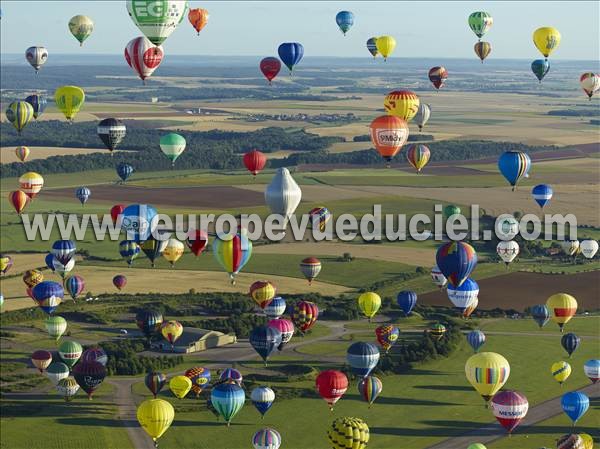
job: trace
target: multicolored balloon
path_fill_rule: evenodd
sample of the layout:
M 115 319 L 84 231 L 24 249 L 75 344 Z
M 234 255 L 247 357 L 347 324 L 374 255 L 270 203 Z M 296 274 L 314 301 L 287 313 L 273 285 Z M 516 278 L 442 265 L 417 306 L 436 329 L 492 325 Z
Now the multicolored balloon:
M 285 313 L 286 309 L 286 304 L 285 299 L 279 296 L 275 296 L 272 300 L 263 310 L 263 311 L 267 317 L 273 319 L 277 319 L 281 317 Z
M 120 163 L 116 168 L 116 172 L 120 179 L 121 179 L 121 183 L 125 182 L 133 173 L 134 171 L 134 167 L 129 164 L 124 163 Z
M 300 264 L 300 269 L 302 273 L 305 277 L 311 286 L 313 280 L 317 277 L 320 272 L 322 268 L 322 265 L 318 258 L 313 257 L 309 257 L 302 260 Z
M 595 74 L 591 72 L 588 72 L 581 75 L 580 80 L 580 84 L 582 88 L 587 95 L 590 101 L 593 95 L 600 90 L 600 74 Z
M 78 296 L 82 293 L 85 288 L 85 281 L 81 276 L 77 275 L 73 275 L 68 277 L 64 281 L 64 286 L 67 291 L 73 300 L 74 302 Z
M 545 205 L 549 202 L 553 195 L 553 190 L 551 186 L 546 184 L 541 184 L 533 187 L 532 192 L 533 199 L 537 202 L 539 206 L 543 209 Z
M 422 144 L 413 144 L 408 148 L 407 153 L 407 160 L 416 170 L 419 174 L 421 171 L 429 161 L 431 153 L 428 147 Z
M 491 52 L 492 48 L 490 43 L 488 42 L 477 42 L 474 46 L 474 50 L 476 55 L 478 56 L 481 61 L 482 65 L 484 61 L 487 57 L 488 57 Z
M 600 359 L 590 359 L 584 363 L 584 373 L 590 380 L 593 384 L 597 383 L 600 379 Z
M 50 380 L 55 387 L 58 385 L 59 381 L 68 377 L 69 377 L 70 371 L 68 366 L 61 362 L 52 362 L 46 370 L 46 375 Z M 77 384 L 77 390 L 79 387 Z
M 383 387 L 382 383 L 380 379 L 374 376 L 368 376 L 359 380 L 358 385 L 358 391 L 362 399 L 369 404 L 369 408 L 380 394 L 382 391 Z
M 11 256 L 0 254 L 0 274 L 4 275 L 13 265 L 13 260 Z
M 431 337 L 435 340 L 438 341 L 442 339 L 446 333 L 446 328 L 443 324 L 439 323 L 434 323 L 429 327 L 428 332 Z
M 7 119 L 13 126 L 17 131 L 18 134 L 20 135 L 22 131 L 29 122 L 33 119 L 34 115 L 34 111 L 30 103 L 26 101 L 16 101 L 9 104 L 7 109 L 5 110 L 5 114 Z
M 131 267 L 134 261 L 138 256 L 140 252 L 140 246 L 135 241 L 131 240 L 125 240 L 120 242 L 119 247 L 119 252 L 121 256 L 126 260 L 127 264 Z
M 429 79 L 438 91 L 443 86 L 445 82 L 448 77 L 448 73 L 444 66 L 437 66 L 430 69 L 428 73 Z
M 166 375 L 162 373 L 154 371 L 149 371 L 146 375 L 144 381 L 145 385 L 152 394 L 155 399 L 158 393 L 160 392 L 166 383 Z
M 571 295 L 564 293 L 558 293 L 549 297 L 546 303 L 547 308 L 550 312 L 552 320 L 557 323 L 562 333 L 565 324 L 576 314 L 578 305 L 576 299 Z
M 170 320 L 162 323 L 160 330 L 162 335 L 165 340 L 171 344 L 172 352 L 174 349 L 174 343 L 180 338 L 183 333 L 183 326 L 178 321 L 174 320 Z
M 253 283 L 250 287 L 249 294 L 255 302 L 263 311 L 265 307 L 268 306 L 276 294 L 276 286 L 269 281 L 265 280 L 261 280 Z
M 59 395 L 63 397 L 66 402 L 71 401 L 72 397 L 76 395 L 80 388 L 75 379 L 67 375 L 68 376 L 57 381 L 56 388 Z
M 64 295 L 64 290 L 60 283 L 51 281 L 43 281 L 36 285 L 31 291 L 33 298 L 42 310 L 49 315 L 53 313 L 58 306 L 62 302 Z
M 442 273 L 446 278 L 451 286 L 456 288 L 461 286 L 464 281 L 471 275 L 477 264 L 477 254 L 472 246 L 463 242 L 449 242 L 437 248 L 436 259 L 437 265 Z
M 334 420 L 331 427 L 328 431 L 328 439 L 333 449 L 366 449 L 369 438 L 369 428 L 365 421 L 359 418 L 347 417 L 343 417 Z M 350 439 L 347 437 L 350 435 Z
M 399 337 L 400 331 L 398 327 L 391 325 L 383 325 L 376 328 L 375 331 L 377 341 L 384 351 L 387 353 L 392 346 L 396 343 Z
M 217 235 L 213 241 L 212 249 L 214 257 L 221 266 L 226 270 L 229 275 L 232 285 L 235 284 L 235 277 L 250 259 L 252 252 L 252 241 L 248 239 L 246 235 L 242 233 L 237 234 Z
M 482 352 L 474 355 L 469 358 L 465 365 L 465 370 L 466 378 L 487 403 L 491 399 L 506 382 L 510 374 L 510 366 L 508 362 L 502 355 L 491 352 Z
M 152 235 L 149 238 L 140 244 L 140 249 L 146 256 L 150 261 L 153 268 L 155 267 L 155 262 L 163 253 L 167 245 L 168 240 L 156 240 Z
M 516 186 L 520 179 L 528 174 L 531 167 L 531 160 L 528 154 L 521 151 L 507 151 L 500 156 L 498 163 L 498 167 L 501 173 L 510 184 L 514 192 Z
M 200 394 L 209 384 L 211 379 L 211 373 L 209 369 L 202 367 L 194 367 L 185 371 L 184 375 L 191 380 L 191 388 L 194 393 L 198 398 Z
M 27 159 L 30 153 L 30 149 L 28 147 L 24 146 L 20 146 L 15 149 L 15 154 L 17 157 L 21 162 L 25 162 Z
M 281 436 L 275 429 L 269 428 L 263 428 L 256 432 L 252 438 L 252 442 L 254 449 L 279 449 L 282 441 Z
M 27 172 L 20 176 L 18 182 L 19 182 L 20 190 L 27 194 L 33 200 L 41 190 L 44 184 L 44 180 L 42 176 L 35 172 Z
M 139 243 L 143 242 L 151 237 L 157 228 L 158 211 L 152 206 L 148 204 L 134 204 L 126 207 L 122 212 L 120 216 L 121 220 L 121 230 L 127 234 L 127 239 Z
M 234 368 L 227 368 L 223 370 L 220 376 L 220 382 L 230 383 L 234 383 L 240 386 L 242 386 L 243 381 L 243 377 L 241 372 Z
M 520 392 L 510 390 L 506 390 L 495 394 L 490 403 L 493 414 L 501 425 L 506 429 L 509 434 L 515 429 L 526 415 L 528 411 L 529 405 L 527 398 Z
M 420 100 L 416 94 L 407 90 L 396 90 L 398 91 L 393 91 L 387 94 L 384 100 L 384 108 L 387 114 L 394 116 L 408 122 L 415 117 L 419 108 Z
M 311 328 L 317 320 L 319 312 L 318 306 L 315 303 L 307 301 L 301 301 L 296 303 L 293 309 L 291 314 L 291 318 L 294 324 L 299 331 L 303 334 Z
M 137 326 L 148 339 L 154 334 L 158 332 L 163 322 L 163 317 L 161 313 L 153 310 L 142 310 L 137 313 L 135 318 Z
M 470 14 L 468 18 L 468 24 L 471 29 L 480 40 L 489 30 L 493 24 L 493 20 L 492 16 L 488 13 L 483 11 L 478 11 Z
M 278 318 L 280 319 L 273 319 L 268 322 L 267 326 L 278 330 L 282 334 L 282 339 L 280 344 L 277 349 L 281 351 L 289 341 L 291 341 L 295 331 L 294 323 L 290 320 Z
M 52 361 L 52 354 L 48 351 L 42 350 L 38 350 L 32 353 L 31 359 L 32 363 L 38 370 L 41 375 L 48 366 L 49 366 Z
M 59 346 L 58 353 L 61 359 L 69 368 L 73 368 L 73 367 L 79 360 L 82 354 L 83 350 L 82 346 L 78 342 L 74 341 L 67 340 L 62 342 Z
M 447 292 L 448 297 L 457 310 L 461 313 L 478 297 L 479 291 L 479 286 L 476 281 L 468 277 L 459 287 L 455 287 L 452 285 L 448 285 Z
M 377 37 L 372 37 L 367 40 L 366 45 L 367 49 L 374 58 L 379 54 L 379 52 L 377 48 Z

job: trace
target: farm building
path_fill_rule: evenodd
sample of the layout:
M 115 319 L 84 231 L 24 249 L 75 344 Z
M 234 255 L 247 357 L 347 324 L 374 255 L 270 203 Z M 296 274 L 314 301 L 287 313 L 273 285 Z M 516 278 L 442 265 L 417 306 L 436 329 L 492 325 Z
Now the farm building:
M 236 334 L 226 334 L 216 331 L 202 329 L 188 328 L 184 328 L 183 334 L 177 340 L 174 345 L 173 352 L 178 353 L 191 353 L 235 343 L 237 340 Z M 151 349 L 168 352 L 171 352 L 171 345 L 166 341 L 162 340 L 151 344 Z

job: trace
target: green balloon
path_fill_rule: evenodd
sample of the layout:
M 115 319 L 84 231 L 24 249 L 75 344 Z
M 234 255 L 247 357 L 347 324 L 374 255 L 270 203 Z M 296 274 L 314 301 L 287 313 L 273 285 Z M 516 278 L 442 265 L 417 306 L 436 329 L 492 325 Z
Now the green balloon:
M 443 212 L 444 218 L 447 220 L 450 216 L 454 215 L 458 215 L 461 214 L 461 210 L 458 206 L 452 205 L 448 205 L 444 208 Z
M 488 449 L 483 444 L 479 443 L 476 443 L 469 445 L 467 449 Z
M 66 365 L 71 368 L 75 365 L 81 356 L 83 351 L 82 345 L 77 342 L 73 341 L 65 341 L 60 344 L 58 350 L 59 356 Z
M 161 151 L 170 159 L 173 165 L 178 157 L 182 154 L 186 147 L 186 141 L 184 137 L 178 134 L 174 133 L 170 133 L 161 137 L 160 142 Z
M 468 23 L 471 29 L 476 35 L 479 38 L 483 37 L 483 36 L 491 27 L 493 23 L 493 18 L 488 12 L 479 11 L 471 14 L 468 19 Z

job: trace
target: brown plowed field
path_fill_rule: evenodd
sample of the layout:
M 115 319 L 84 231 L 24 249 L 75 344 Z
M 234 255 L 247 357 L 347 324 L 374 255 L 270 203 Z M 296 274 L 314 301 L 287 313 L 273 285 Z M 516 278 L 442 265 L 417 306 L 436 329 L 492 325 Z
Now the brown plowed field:
M 523 310 L 527 307 L 545 303 L 548 297 L 556 293 L 564 292 L 572 295 L 578 300 L 579 310 L 600 310 L 600 278 L 597 271 L 565 275 L 556 275 L 520 272 L 489 278 L 478 281 L 480 289 L 478 309 L 487 310 L 497 308 Z M 443 305 L 448 306 L 450 303 L 445 292 L 436 291 L 419 296 L 419 303 L 430 305 Z

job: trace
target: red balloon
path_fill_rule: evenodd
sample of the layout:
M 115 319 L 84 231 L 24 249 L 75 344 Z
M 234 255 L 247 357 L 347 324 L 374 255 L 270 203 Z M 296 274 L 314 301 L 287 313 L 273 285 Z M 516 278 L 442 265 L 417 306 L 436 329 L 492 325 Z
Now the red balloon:
M 274 57 L 266 57 L 260 61 L 260 69 L 265 77 L 269 82 L 270 85 L 272 81 L 277 75 L 280 71 L 281 67 L 281 63 L 279 59 Z
M 195 256 L 199 256 L 203 251 L 206 247 L 208 243 L 208 234 L 203 230 L 190 230 L 186 241 L 187 245 L 191 251 Z
M 443 66 L 437 66 L 430 69 L 428 75 L 430 80 L 436 89 L 441 88 L 444 84 L 445 81 L 448 77 L 448 72 Z
M 267 160 L 265 154 L 257 150 L 253 150 L 244 154 L 243 161 L 246 168 L 255 176 L 265 167 Z
M 117 204 L 111 208 L 110 213 L 112 219 L 114 223 L 116 223 L 118 219 L 119 215 L 121 215 L 126 206 L 122 204 Z
M 346 376 L 343 372 L 335 370 L 328 370 L 320 372 L 316 379 L 316 387 L 320 395 L 327 403 L 332 410 L 334 405 L 343 395 L 344 395 L 348 387 L 348 380 Z
M 125 276 L 121 275 L 118 275 L 113 278 L 113 283 L 116 288 L 118 288 L 118 290 L 122 290 L 126 285 L 127 283 L 127 279 Z
M 25 207 L 26 207 L 30 200 L 29 196 L 23 192 L 19 190 L 15 191 L 11 191 L 8 196 L 9 201 L 14 208 L 19 216 Z

